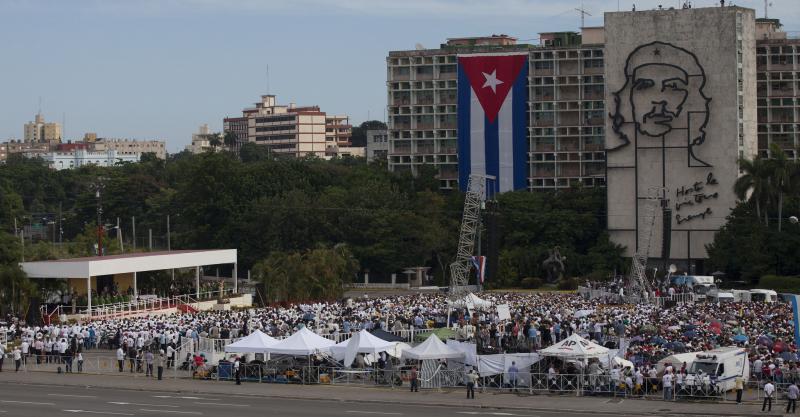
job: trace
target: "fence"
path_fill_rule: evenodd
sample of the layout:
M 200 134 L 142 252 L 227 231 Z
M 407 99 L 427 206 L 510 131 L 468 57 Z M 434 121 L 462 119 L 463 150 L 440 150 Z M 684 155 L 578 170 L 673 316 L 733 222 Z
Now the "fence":
M 643 298 L 632 296 L 624 296 L 617 293 L 607 291 L 604 289 L 596 289 L 580 286 L 577 291 L 579 295 L 586 299 L 598 299 L 605 300 L 609 302 L 623 302 L 637 304 L 643 302 Z M 693 293 L 678 293 L 671 296 L 659 297 L 654 297 L 650 298 L 649 302 L 662 307 L 669 303 L 686 304 L 691 304 L 695 302 L 695 297 Z
M 121 367 L 116 357 L 106 356 L 85 356 L 83 361 L 78 361 L 76 356 L 41 355 L 43 356 L 30 356 L 23 358 L 20 362 L 20 371 L 30 372 L 83 373 L 101 375 L 124 375 L 136 378 L 151 377 L 157 377 L 157 369 L 153 363 L 152 367 L 152 376 L 144 359 L 136 359 L 124 358 Z M 163 378 L 189 378 L 192 374 L 192 367 L 182 366 L 184 362 L 176 352 L 175 360 L 165 360 L 163 372 Z M 6 367 L 16 367 L 15 361 L 6 361 Z

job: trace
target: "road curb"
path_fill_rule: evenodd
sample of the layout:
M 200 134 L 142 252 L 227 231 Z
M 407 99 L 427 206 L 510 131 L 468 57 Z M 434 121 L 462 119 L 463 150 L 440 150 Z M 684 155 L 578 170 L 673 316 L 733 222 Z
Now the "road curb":
M 335 401 L 349 403 L 384 404 L 408 404 L 408 400 L 392 399 L 352 399 L 320 396 L 300 397 L 284 394 L 266 393 L 246 393 L 216 392 L 199 389 L 187 389 L 164 387 L 153 388 L 149 387 L 136 387 L 87 384 L 61 384 L 54 382 L 26 382 L 0 381 L 0 384 L 13 384 L 34 386 L 65 387 L 126 390 L 142 392 L 165 392 L 183 394 L 225 395 L 239 397 L 251 397 L 275 399 L 292 399 L 312 401 Z M 582 414 L 641 416 L 643 411 L 622 412 L 618 411 L 603 411 L 587 409 L 547 408 L 532 407 L 512 404 L 499 405 L 472 404 L 463 402 L 456 404 L 438 401 L 424 402 L 414 403 L 419 406 L 438 407 L 451 407 L 456 406 L 468 408 L 495 410 L 523 410 L 537 412 L 560 412 Z M 650 415 L 664 415 L 713 416 L 748 415 L 744 409 L 742 413 L 720 412 L 691 412 L 653 409 L 645 412 Z M 368 387 L 366 388 L 390 392 L 394 391 L 378 387 Z M 752 402 L 743 402 L 748 405 L 760 405 L 760 403 Z M 335 389 L 335 386 L 328 386 L 324 389 Z M 484 393 L 483 395 L 499 395 L 494 393 Z M 669 403 L 665 403 L 663 408 L 669 408 Z M 757 414 L 768 416 L 782 414 Z M 551 396 L 544 394 L 543 399 Z M 712 403 L 702 403 L 711 405 Z

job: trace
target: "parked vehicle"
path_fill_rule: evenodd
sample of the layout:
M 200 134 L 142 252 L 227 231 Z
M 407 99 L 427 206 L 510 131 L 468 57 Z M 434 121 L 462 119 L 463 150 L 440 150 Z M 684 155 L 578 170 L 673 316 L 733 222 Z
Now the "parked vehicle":
M 777 292 L 773 290 L 763 289 L 750 289 L 751 296 L 751 300 L 755 302 L 760 302 L 773 303 L 778 301 L 778 296 Z
M 735 380 L 737 376 L 743 376 L 745 384 L 749 380 L 750 370 L 749 359 L 744 348 L 734 347 L 726 347 L 698 353 L 695 360 L 691 365 L 689 369 L 689 373 L 695 376 L 695 381 L 699 382 L 703 381 L 704 377 L 708 376 L 711 384 L 717 387 L 719 391 L 728 391 L 735 388 Z

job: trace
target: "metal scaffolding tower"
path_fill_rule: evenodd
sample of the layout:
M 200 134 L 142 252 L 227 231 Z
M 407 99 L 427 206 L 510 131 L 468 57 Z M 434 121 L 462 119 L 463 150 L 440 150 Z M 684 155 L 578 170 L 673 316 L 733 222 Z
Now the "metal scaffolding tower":
M 480 223 L 480 212 L 482 204 L 486 197 L 486 180 L 492 180 L 496 177 L 477 174 L 471 174 L 466 190 L 464 208 L 460 231 L 456 260 L 450 266 L 451 275 L 449 293 L 450 299 L 454 301 L 460 299 L 466 293 L 471 265 L 471 258 L 474 254 L 475 240 Z
M 643 226 L 639 231 L 638 247 L 632 258 L 632 262 L 626 297 L 628 300 L 642 302 L 646 303 L 650 301 L 652 290 L 651 286 L 646 274 L 647 264 L 651 246 L 655 224 L 657 210 L 662 207 L 662 201 L 665 197 L 665 190 L 661 188 L 648 189 L 648 195 L 645 201 Z M 664 219 L 665 222 L 670 219 Z

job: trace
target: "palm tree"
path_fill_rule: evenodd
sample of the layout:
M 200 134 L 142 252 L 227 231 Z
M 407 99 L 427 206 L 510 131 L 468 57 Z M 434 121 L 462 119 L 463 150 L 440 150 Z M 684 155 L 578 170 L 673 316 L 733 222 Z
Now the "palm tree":
M 219 133 L 218 133 L 211 135 L 209 138 L 209 144 L 214 152 L 216 150 L 218 146 L 222 145 L 222 140 Z
M 236 134 L 231 131 L 225 131 L 223 138 L 223 142 L 228 149 L 230 151 L 236 153 L 236 146 L 237 138 Z
M 782 231 L 782 214 L 784 194 L 790 192 L 792 188 L 792 180 L 795 175 L 796 165 L 793 161 L 789 160 L 787 155 L 777 144 L 773 143 L 770 146 L 771 158 L 768 163 L 768 169 L 775 184 L 773 193 L 777 193 L 778 227 L 778 232 Z
M 740 169 L 744 174 L 737 179 L 734 185 L 734 191 L 739 199 L 743 201 L 753 202 L 755 206 L 757 219 L 761 220 L 761 209 L 763 204 L 766 219 L 767 206 L 766 206 L 770 193 L 771 187 L 769 167 L 766 161 L 759 156 L 752 160 L 742 158 L 739 162 Z

